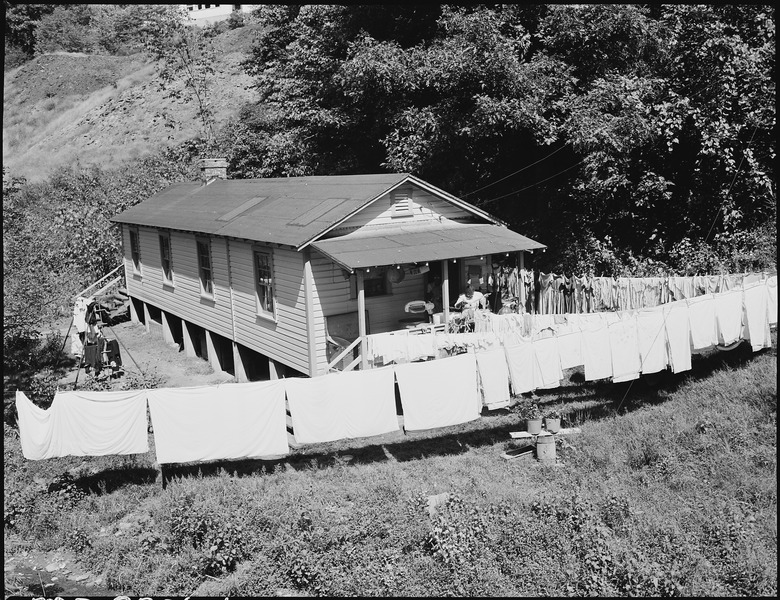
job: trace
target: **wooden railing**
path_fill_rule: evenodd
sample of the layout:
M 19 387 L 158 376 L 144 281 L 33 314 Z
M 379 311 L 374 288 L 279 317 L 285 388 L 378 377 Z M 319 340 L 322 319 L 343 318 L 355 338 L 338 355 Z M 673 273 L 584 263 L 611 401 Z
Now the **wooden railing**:
M 336 370 L 335 365 L 339 363 L 347 354 L 353 351 L 353 349 L 361 343 L 362 338 L 358 337 L 348 346 L 339 352 L 328 364 L 323 374 L 328 373 L 332 370 Z M 361 361 L 360 351 L 357 357 L 343 369 L 340 371 L 349 371 L 355 368 Z
M 74 296 L 74 298 L 88 296 L 87 292 L 108 278 L 121 269 L 125 265 L 119 265 L 109 273 Z M 110 287 L 122 279 L 122 275 L 119 275 L 96 291 L 89 294 L 90 295 L 97 295 Z

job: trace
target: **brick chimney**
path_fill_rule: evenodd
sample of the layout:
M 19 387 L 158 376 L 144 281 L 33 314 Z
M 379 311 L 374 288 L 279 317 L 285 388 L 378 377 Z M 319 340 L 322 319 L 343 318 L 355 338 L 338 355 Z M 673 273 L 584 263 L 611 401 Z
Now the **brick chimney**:
M 201 179 L 202 183 L 206 184 L 210 183 L 216 179 L 227 179 L 227 170 L 228 162 L 226 158 L 222 157 L 218 158 L 205 158 L 200 160 Z

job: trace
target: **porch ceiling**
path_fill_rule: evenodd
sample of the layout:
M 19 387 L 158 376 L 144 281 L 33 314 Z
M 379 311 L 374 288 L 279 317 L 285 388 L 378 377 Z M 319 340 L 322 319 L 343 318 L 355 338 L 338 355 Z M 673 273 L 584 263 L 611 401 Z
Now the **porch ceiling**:
M 431 261 L 525 250 L 542 249 L 546 246 L 502 226 L 490 224 L 464 224 L 458 226 L 434 230 L 394 232 L 382 235 L 345 236 L 321 240 L 311 243 L 313 247 L 342 266 L 350 269 L 407 263 Z

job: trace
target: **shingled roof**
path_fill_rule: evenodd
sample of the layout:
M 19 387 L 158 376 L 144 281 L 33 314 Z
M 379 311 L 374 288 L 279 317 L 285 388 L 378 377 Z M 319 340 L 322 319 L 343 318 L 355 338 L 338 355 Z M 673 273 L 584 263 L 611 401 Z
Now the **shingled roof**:
M 187 183 L 175 184 L 146 200 L 113 217 L 112 222 L 189 231 L 300 247 L 370 202 L 411 177 L 407 173 L 341 176 L 320 176 L 234 180 L 216 180 L 206 185 L 199 183 Z

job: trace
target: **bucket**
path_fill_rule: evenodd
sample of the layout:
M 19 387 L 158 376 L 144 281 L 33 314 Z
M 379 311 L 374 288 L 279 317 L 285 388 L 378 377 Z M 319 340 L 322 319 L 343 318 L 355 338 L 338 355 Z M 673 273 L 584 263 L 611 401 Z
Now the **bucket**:
M 438 325 L 442 323 L 443 321 L 443 314 L 444 313 L 440 312 L 439 313 L 435 313 L 432 315 L 433 319 L 433 323 L 434 325 Z
M 561 427 L 560 422 L 560 418 L 555 418 L 545 417 L 545 427 L 547 431 L 551 433 L 555 433 L 559 432 Z
M 536 445 L 537 459 L 543 462 L 550 462 L 554 463 L 556 459 L 555 444 L 554 436 L 550 435 L 545 436 L 538 436 Z
M 541 433 L 542 419 L 541 418 L 537 419 L 526 419 L 526 431 L 531 434 L 537 435 L 537 434 Z

